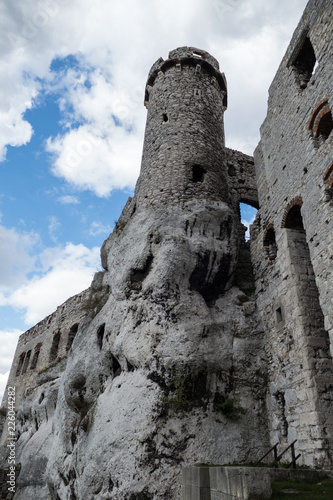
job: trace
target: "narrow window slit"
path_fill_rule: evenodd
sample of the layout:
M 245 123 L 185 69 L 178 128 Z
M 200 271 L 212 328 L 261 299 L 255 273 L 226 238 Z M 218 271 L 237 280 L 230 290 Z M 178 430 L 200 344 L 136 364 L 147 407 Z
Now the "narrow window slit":
M 103 343 L 104 334 L 105 330 L 105 323 L 101 325 L 100 326 L 97 331 L 97 340 L 99 348 L 102 349 Z

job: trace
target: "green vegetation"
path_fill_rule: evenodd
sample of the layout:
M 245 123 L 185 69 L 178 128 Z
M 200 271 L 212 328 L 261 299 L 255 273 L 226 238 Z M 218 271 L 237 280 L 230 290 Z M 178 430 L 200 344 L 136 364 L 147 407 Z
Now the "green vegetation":
M 97 315 L 103 307 L 107 301 L 109 296 L 109 290 L 105 287 L 101 286 L 95 291 L 91 291 L 89 295 L 85 301 L 83 305 L 84 310 L 93 317 Z
M 246 295 L 238 295 L 237 298 L 239 304 L 237 305 L 241 305 L 249 301 L 251 299 Z
M 191 389 L 191 376 L 187 374 L 183 374 L 173 377 L 171 386 L 173 392 L 172 396 L 164 396 L 162 400 L 163 405 L 178 410 L 186 410 L 188 406 L 188 395 Z
M 0 416 L 4 416 L 5 417 L 7 413 L 7 409 L 5 407 L 1 407 L 0 410 Z
M 302 483 L 290 481 L 280 482 L 274 482 L 272 485 L 273 492 L 271 500 L 293 500 L 297 499 L 304 500 L 328 500 L 333 498 L 333 480 L 326 479 L 310 483 Z
M 246 412 L 246 409 L 242 407 L 237 405 L 235 401 L 231 398 L 226 398 L 225 401 L 221 402 L 215 402 L 214 405 L 215 410 L 220 412 L 224 415 L 229 419 L 235 421 L 239 420 Z

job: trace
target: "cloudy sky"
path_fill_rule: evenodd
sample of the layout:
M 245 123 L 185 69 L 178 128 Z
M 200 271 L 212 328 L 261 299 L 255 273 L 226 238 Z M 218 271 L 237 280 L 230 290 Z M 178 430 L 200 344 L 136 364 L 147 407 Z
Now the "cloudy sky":
M 0 395 L 3 389 L 19 334 L 43 318 L 70 296 L 88 287 L 94 273 L 100 269 L 99 248 L 112 229 L 128 197 L 132 193 L 139 172 L 146 113 L 143 103 L 145 81 L 151 65 L 161 56 L 166 59 L 169 51 L 179 46 L 188 45 L 206 50 L 217 58 L 228 82 L 229 106 L 225 116 L 227 146 L 251 154 L 259 139 L 259 127 L 265 117 L 268 88 L 304 8 L 307 0 L 14 0 L 2 0 L 0 7 L 1 38 L 0 45 L 0 303 Z M 244 220 L 250 220 L 254 213 L 244 210 Z

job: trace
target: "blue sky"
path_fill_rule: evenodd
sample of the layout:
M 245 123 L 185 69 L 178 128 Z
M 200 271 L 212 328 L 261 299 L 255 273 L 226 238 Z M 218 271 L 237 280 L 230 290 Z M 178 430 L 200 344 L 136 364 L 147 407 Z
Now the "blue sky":
M 218 59 L 228 81 L 229 107 L 225 115 L 226 146 L 251 154 L 259 139 L 259 128 L 265 116 L 268 88 L 306 4 L 306 0 L 283 0 L 272 2 L 261 0 L 161 0 L 96 0 L 92 3 L 87 0 L 4 0 L 1 5 L 0 76 L 0 332 L 0 394 L 4 387 L 19 334 L 46 316 L 70 296 L 89 286 L 93 275 L 100 267 L 99 248 L 112 229 L 134 187 L 139 172 L 146 113 L 143 103 L 144 88 L 148 70 L 158 57 L 166 58 L 170 50 L 183 45 L 195 46 L 208 51 Z M 254 212 L 250 209 L 243 212 L 244 220 L 251 221 Z

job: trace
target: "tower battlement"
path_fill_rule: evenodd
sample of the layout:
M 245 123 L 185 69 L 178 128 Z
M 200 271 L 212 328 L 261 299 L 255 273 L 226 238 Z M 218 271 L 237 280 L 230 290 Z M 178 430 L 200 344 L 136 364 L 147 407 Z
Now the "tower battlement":
M 165 73 L 170 68 L 176 66 L 180 69 L 186 65 L 205 70 L 212 78 L 212 83 L 217 82 L 224 94 L 224 102 L 225 110 L 227 107 L 227 83 L 224 73 L 219 72 L 220 68 L 218 61 L 206 51 L 197 48 L 184 46 L 170 51 L 166 61 L 160 58 L 153 64 L 148 75 L 145 91 L 145 106 L 148 107 L 149 95 L 151 89 L 154 84 L 159 72 Z

